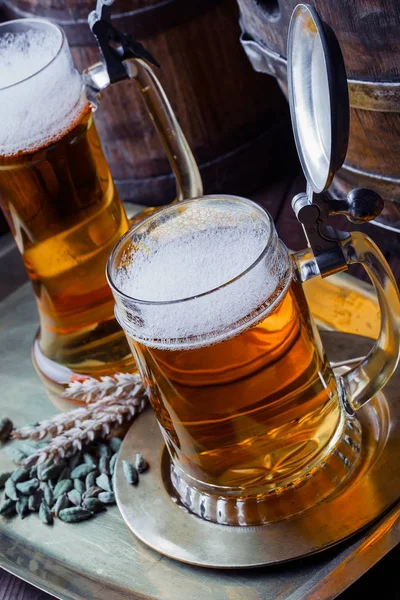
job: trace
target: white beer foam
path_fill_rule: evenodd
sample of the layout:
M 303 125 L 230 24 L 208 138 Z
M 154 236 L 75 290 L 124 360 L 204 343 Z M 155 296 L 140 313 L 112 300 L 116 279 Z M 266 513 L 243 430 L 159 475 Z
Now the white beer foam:
M 127 325 L 134 337 L 150 345 L 163 346 L 179 339 L 178 346 L 200 342 L 192 337 L 202 336 L 201 345 L 213 343 L 223 331 L 225 337 L 235 335 L 250 315 L 271 297 L 287 269 L 287 262 L 278 248 L 274 247 L 255 266 L 242 276 L 231 282 L 252 266 L 262 254 L 270 237 L 270 226 L 268 221 L 247 215 L 231 213 L 222 207 L 203 205 L 199 202 L 188 207 L 182 212 L 153 230 L 135 245 L 134 250 L 129 256 L 130 264 L 117 272 L 116 285 L 125 295 L 142 301 L 155 302 L 170 302 L 200 296 L 183 302 L 160 305 L 134 304 L 133 318 Z M 198 296 L 214 289 L 210 294 Z M 220 287 L 229 282 L 226 287 Z
M 74 68 L 68 46 L 61 48 L 63 39 L 61 32 L 54 28 L 46 28 L 45 32 L 34 28 L 22 32 L 14 33 L 7 32 L 0 36 L 0 155 L 7 156 L 33 150 L 44 146 L 60 137 L 73 126 L 86 104 L 83 92 L 81 76 Z

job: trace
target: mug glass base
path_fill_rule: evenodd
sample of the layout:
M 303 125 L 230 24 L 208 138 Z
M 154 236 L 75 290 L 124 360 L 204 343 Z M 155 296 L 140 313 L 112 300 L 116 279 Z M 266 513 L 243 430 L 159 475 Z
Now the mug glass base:
M 98 335 L 87 341 L 88 336 L 81 335 L 81 339 L 74 340 L 74 347 L 69 353 L 65 352 L 66 344 L 62 346 L 62 351 L 51 358 L 42 350 L 40 341 L 40 328 L 33 341 L 31 353 L 33 365 L 43 384 L 50 400 L 58 409 L 65 411 L 82 404 L 82 402 L 64 398 L 63 393 L 71 382 L 78 380 L 83 380 L 87 377 L 99 378 L 103 376 L 112 376 L 120 372 L 135 373 L 137 369 L 132 355 L 127 344 L 124 332 L 118 328 L 115 332 L 109 335 Z
M 342 432 L 336 444 L 318 464 L 314 465 L 288 484 L 277 487 L 267 492 L 254 495 L 238 495 L 238 493 L 222 495 L 219 490 L 215 493 L 206 492 L 195 485 L 195 481 L 185 479 L 185 474 L 171 462 L 171 480 L 181 502 L 189 511 L 206 520 L 219 524 L 234 526 L 257 526 L 285 519 L 302 512 L 335 493 L 351 475 L 360 456 L 362 432 L 359 420 L 355 416 L 345 415 Z

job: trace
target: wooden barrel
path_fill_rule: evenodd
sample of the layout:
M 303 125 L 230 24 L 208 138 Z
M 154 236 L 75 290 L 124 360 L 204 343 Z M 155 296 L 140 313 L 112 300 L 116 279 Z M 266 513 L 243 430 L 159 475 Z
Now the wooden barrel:
M 351 111 L 351 128 L 348 152 L 344 166 L 334 180 L 333 191 L 339 195 L 345 195 L 350 188 L 359 186 L 372 188 L 382 195 L 386 201 L 382 219 L 387 226 L 400 230 L 400 13 L 398 0 L 330 0 L 313 0 L 312 4 L 323 20 L 333 28 L 339 40 L 344 57 L 349 84 Z M 256 69 L 273 75 L 278 78 L 283 88 L 286 84 L 286 53 L 287 33 L 291 14 L 298 0 L 238 0 L 241 12 L 241 22 L 243 33 L 242 42 Z
M 162 66 L 158 74 L 199 165 L 207 192 L 224 191 L 232 193 L 247 193 L 262 183 L 277 176 L 284 168 L 291 137 L 289 117 L 285 100 L 275 80 L 254 73 L 240 45 L 237 6 L 234 0 L 120 0 L 114 4 L 113 24 L 119 29 L 131 33 L 147 47 Z M 104 150 L 122 199 L 153 205 L 164 204 L 173 199 L 175 191 L 174 181 L 163 149 L 134 82 L 124 82 L 104 90 L 101 104 L 95 118 Z M 2 8 L 8 19 L 32 16 L 50 18 L 59 24 L 66 32 L 77 67 L 82 70 L 100 59 L 98 49 L 87 25 L 87 15 L 95 6 L 95 0 L 14 0 L 3 0 Z

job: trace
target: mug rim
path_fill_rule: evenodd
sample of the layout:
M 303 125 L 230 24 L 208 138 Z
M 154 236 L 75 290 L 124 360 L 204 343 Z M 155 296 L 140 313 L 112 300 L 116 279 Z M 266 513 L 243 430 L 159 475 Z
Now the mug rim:
M 107 281 L 113 293 L 123 300 L 142 305 L 151 306 L 164 306 L 178 304 L 183 302 L 187 302 L 210 295 L 230 285 L 239 280 L 252 271 L 265 257 L 272 247 L 271 242 L 276 232 L 275 226 L 272 217 L 266 209 L 253 201 L 239 196 L 227 194 L 211 194 L 197 197 L 175 203 L 167 206 L 159 210 L 132 226 L 119 240 L 114 247 L 107 261 L 106 270 L 106 275 Z M 162 213 L 172 212 L 181 206 L 203 201 L 206 200 L 233 200 L 246 205 L 250 206 L 258 211 L 263 220 L 268 222 L 270 226 L 269 233 L 262 251 L 256 259 L 243 271 L 231 279 L 218 286 L 204 292 L 183 298 L 172 300 L 154 301 L 135 298 L 120 290 L 114 282 L 112 273 L 113 263 L 117 253 L 129 237 L 133 235 L 144 224 L 149 223 L 156 218 Z
M 0 35 L 2 29 L 8 26 L 16 23 L 20 24 L 41 23 L 47 27 L 58 31 L 61 35 L 60 45 L 55 54 L 47 63 L 30 75 L 9 85 L 2 87 L 0 84 L 0 93 L 22 84 L 35 77 L 46 69 L 55 62 L 62 52 L 68 42 L 67 41 L 66 35 L 62 28 L 55 23 L 49 20 L 41 18 L 20 18 L 0 23 Z

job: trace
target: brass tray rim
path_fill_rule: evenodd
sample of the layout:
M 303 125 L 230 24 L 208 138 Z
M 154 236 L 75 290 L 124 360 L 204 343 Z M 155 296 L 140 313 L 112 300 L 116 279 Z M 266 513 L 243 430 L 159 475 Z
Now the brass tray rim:
M 327 570 L 322 579 L 316 576 L 310 578 L 305 586 L 298 587 L 296 596 L 293 600 L 305 599 L 310 600 L 330 600 L 344 591 L 384 557 L 388 553 L 400 543 L 400 501 L 368 530 L 370 534 L 367 538 L 363 538 L 356 551 L 357 554 L 363 553 L 363 565 L 356 575 L 348 570 L 348 565 L 358 558 L 351 551 L 345 556 L 343 562 L 337 565 L 331 570 Z M 57 587 L 48 585 L 42 578 L 33 577 L 31 572 L 19 567 L 16 563 L 10 561 L 4 562 L 4 554 L 0 563 L 1 568 L 13 575 L 60 600 L 82 600 L 82 595 L 73 593 Z M 97 600 L 127 600 L 127 595 L 114 587 L 110 586 L 102 592 L 98 591 L 96 596 Z M 129 596 L 138 600 L 154 600 L 155 597 L 135 592 L 135 596 Z M 90 578 L 74 571 L 73 574 L 89 584 L 91 582 Z M 321 587 L 328 578 L 330 583 L 330 589 L 321 593 Z M 58 563 L 56 567 L 67 574 L 71 574 L 71 570 Z M 39 559 L 38 552 L 31 548 L 31 558 Z M 340 568 L 340 578 L 331 577 Z M 369 542 L 370 537 L 374 537 L 374 545 L 372 548 Z M 0 531 L 0 540 L 3 541 L 6 536 Z M 54 575 L 54 568 L 46 572 Z M 399 531 L 395 532 L 396 524 Z M 365 546 L 367 551 L 363 552 Z
M 332 547 L 367 529 L 395 506 L 400 497 L 399 480 L 390 488 L 391 496 L 385 499 L 378 509 L 371 505 L 369 514 L 364 516 L 364 523 L 354 527 L 349 523 L 339 523 L 339 527 L 347 527 L 348 533 L 314 548 L 311 540 L 308 550 L 293 554 L 289 547 L 296 543 L 296 527 L 301 532 L 308 518 L 321 518 L 324 508 L 334 512 L 335 505 L 340 506 L 341 492 L 299 514 L 284 520 L 257 527 L 232 527 L 203 521 L 172 501 L 163 483 L 166 475 L 161 472 L 165 465 L 165 446 L 153 412 L 148 409 L 141 417 L 141 428 L 134 422 L 124 439 L 116 465 L 114 480 L 114 488 L 117 504 L 126 525 L 137 538 L 153 550 L 172 559 L 196 566 L 219 569 L 244 569 L 275 565 L 307 557 Z M 343 493 L 354 500 L 354 491 L 362 497 L 364 480 L 367 474 L 379 472 L 385 452 L 393 462 L 390 445 L 400 434 L 400 403 L 386 400 L 386 395 L 381 392 L 360 411 L 365 414 L 376 412 L 376 404 L 384 412 L 390 407 L 390 418 L 386 431 L 381 429 L 376 449 L 377 457 L 371 463 L 368 471 L 361 469 L 362 475 L 348 486 L 344 485 Z M 132 503 L 128 499 L 133 490 L 123 477 L 122 460 L 129 459 L 142 448 L 146 448 L 146 457 L 154 468 L 141 480 Z M 267 547 L 269 532 L 276 547 L 276 558 L 261 558 L 262 551 L 253 549 L 252 543 L 260 545 L 260 539 L 264 536 Z M 236 531 L 238 535 L 237 541 L 248 543 L 254 554 L 243 552 L 244 558 L 240 556 L 232 542 Z M 199 522 L 213 541 L 204 559 L 199 538 L 205 543 L 205 538 L 201 537 Z M 187 528 L 198 541 L 194 544 L 189 541 L 189 555 L 184 543 Z M 163 527 L 158 508 L 161 502 L 163 509 L 163 518 L 174 523 L 173 527 Z M 234 558 L 220 559 L 222 548 L 232 548 L 227 554 Z M 392 388 L 400 379 L 400 372 L 396 371 L 391 383 Z M 161 536 L 157 530 L 157 519 L 162 530 Z M 151 433 L 151 444 L 145 442 Z M 284 540 L 283 551 L 279 537 Z M 147 504 L 145 510 L 141 508 L 143 503 Z M 273 539 L 278 531 L 278 540 Z M 341 363 L 334 363 L 337 369 Z

